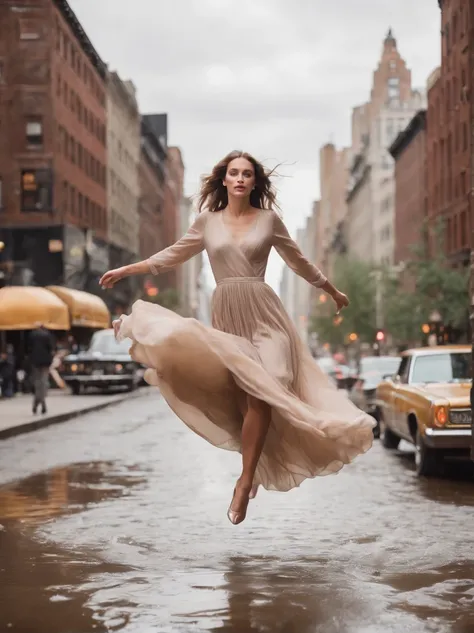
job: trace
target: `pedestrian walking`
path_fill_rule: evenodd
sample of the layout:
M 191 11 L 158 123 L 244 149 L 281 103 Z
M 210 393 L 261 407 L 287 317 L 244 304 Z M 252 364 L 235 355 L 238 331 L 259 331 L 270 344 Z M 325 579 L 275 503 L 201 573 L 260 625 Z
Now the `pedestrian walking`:
M 9 398 L 13 397 L 14 393 L 15 363 L 14 351 L 12 346 L 8 345 L 5 351 L 0 354 L 0 367 L 1 389 L 2 397 Z
M 41 406 L 41 413 L 46 415 L 47 411 L 46 399 L 49 385 L 49 371 L 53 360 L 54 346 L 52 337 L 50 333 L 42 324 L 38 324 L 36 329 L 31 332 L 30 339 L 30 362 L 32 370 L 33 396 L 33 413 L 36 414 L 39 406 Z
M 249 499 L 254 497 L 258 484 L 269 490 L 287 491 L 298 486 L 307 478 L 335 473 L 372 445 L 374 420 L 341 395 L 319 367 L 299 337 L 279 298 L 263 279 L 272 246 L 292 270 L 314 286 L 321 288 L 333 298 L 337 313 L 349 304 L 347 296 L 335 288 L 317 267 L 307 260 L 289 234 L 279 214 L 271 176 L 257 160 L 247 153 L 232 152 L 216 165 L 209 176 L 203 179 L 199 204 L 200 214 L 185 236 L 173 245 L 144 261 L 106 272 L 99 283 L 109 289 L 121 279 L 134 274 L 157 274 L 170 270 L 206 249 L 217 284 L 212 303 L 212 329 L 191 318 L 184 318 L 158 305 L 142 301 L 133 304 L 131 315 L 121 317 L 114 325 L 118 339 L 128 337 L 133 341 L 132 354 L 134 359 L 148 366 L 146 381 L 158 386 L 174 412 L 194 431 L 215 446 L 242 452 L 242 472 L 236 483 L 228 514 L 231 523 L 238 524 L 245 520 Z

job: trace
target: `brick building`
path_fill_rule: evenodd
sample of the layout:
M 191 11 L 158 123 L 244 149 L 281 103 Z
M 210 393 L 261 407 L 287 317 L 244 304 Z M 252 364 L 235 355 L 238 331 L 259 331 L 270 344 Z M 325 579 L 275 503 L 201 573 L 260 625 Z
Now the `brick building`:
M 163 228 L 163 232 L 166 245 L 173 244 L 181 235 L 181 208 L 184 192 L 184 166 L 180 149 L 176 147 L 169 147 L 167 154 L 166 172 L 167 172 L 164 195 Z M 164 287 L 178 290 L 181 286 L 181 277 L 182 271 L 179 266 L 173 270 L 163 275 L 162 283 Z
M 140 194 L 139 177 L 139 170 L 141 135 L 141 118 L 139 113 L 135 85 L 129 80 L 123 82 L 117 72 L 107 72 L 107 79 L 107 198 L 109 261 L 111 268 L 117 268 L 137 261 L 139 253 L 139 228 L 140 224 L 138 207 Z M 118 284 L 108 294 L 110 306 L 114 312 L 122 313 L 128 310 L 136 295 L 138 281 L 136 277 L 130 277 Z
M 98 291 L 97 278 L 108 267 L 106 195 L 106 114 L 105 67 L 68 4 L 65 0 L 38 0 L 34 3 L 24 0 L 3 0 L 0 5 L 0 120 L 2 144 L 0 155 L 0 235 L 3 246 L 0 261 L 4 277 L 2 283 L 39 284 L 64 283 L 70 286 Z
M 146 120 L 142 118 L 141 129 L 141 150 L 139 168 L 139 181 L 141 194 L 139 201 L 139 245 L 140 259 L 146 259 L 164 248 L 165 244 L 163 229 L 163 218 L 164 194 L 166 171 L 166 152 L 159 138 L 147 124 Z M 161 284 L 161 280 L 153 279 L 153 286 L 158 288 Z
M 470 238 L 472 223 L 469 198 L 470 184 L 470 116 L 469 89 L 470 85 L 469 68 L 469 11 L 471 3 L 460 0 L 438 0 L 441 9 L 442 35 L 442 58 L 440 70 L 433 76 L 428 95 L 427 128 L 427 151 L 428 219 L 433 227 L 440 219 L 445 223 L 446 233 L 446 249 L 454 264 L 468 265 L 469 257 Z
M 425 107 L 425 95 L 412 87 L 411 72 L 399 51 L 393 32 L 390 28 L 383 42 L 381 57 L 374 73 L 370 101 L 353 109 L 352 121 L 352 137 L 350 173 L 347 200 L 347 246 L 350 257 L 389 267 L 394 261 L 394 165 L 388 149 L 395 139 L 419 110 Z
M 395 160 L 395 206 L 394 229 L 394 265 L 406 263 L 413 258 L 413 246 L 420 243 L 424 223 L 427 215 L 426 158 L 426 110 L 420 110 L 406 128 L 398 136 L 390 148 L 390 152 Z

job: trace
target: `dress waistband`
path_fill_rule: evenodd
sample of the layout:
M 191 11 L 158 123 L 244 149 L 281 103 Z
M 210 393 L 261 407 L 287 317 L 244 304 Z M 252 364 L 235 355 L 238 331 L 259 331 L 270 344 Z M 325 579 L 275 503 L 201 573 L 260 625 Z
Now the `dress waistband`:
M 217 281 L 217 285 L 220 285 L 230 283 L 265 283 L 264 277 L 231 277 L 229 278 L 224 278 Z

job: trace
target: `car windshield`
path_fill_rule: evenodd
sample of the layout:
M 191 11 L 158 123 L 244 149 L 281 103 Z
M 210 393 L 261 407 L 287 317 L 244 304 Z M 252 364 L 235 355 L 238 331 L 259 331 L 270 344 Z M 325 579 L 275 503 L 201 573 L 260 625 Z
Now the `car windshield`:
M 93 336 L 89 351 L 108 355 L 119 354 L 117 355 L 128 354 L 131 346 L 131 339 L 125 339 L 119 342 L 115 338 L 113 333 L 99 333 Z
M 472 376 L 472 367 L 471 354 L 468 352 L 457 353 L 449 353 L 431 354 L 415 358 L 412 373 L 411 382 L 416 383 L 440 383 L 461 382 L 470 381 Z
M 376 374 L 380 376 L 391 375 L 395 375 L 400 365 L 400 357 L 366 357 L 361 360 L 361 374 Z

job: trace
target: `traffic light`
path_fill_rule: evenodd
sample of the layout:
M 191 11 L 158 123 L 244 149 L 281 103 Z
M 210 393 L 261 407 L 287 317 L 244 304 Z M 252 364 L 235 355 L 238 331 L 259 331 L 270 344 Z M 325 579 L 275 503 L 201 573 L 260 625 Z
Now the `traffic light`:
M 385 339 L 385 334 L 383 330 L 378 330 L 376 334 L 376 341 L 379 342 L 383 342 Z

